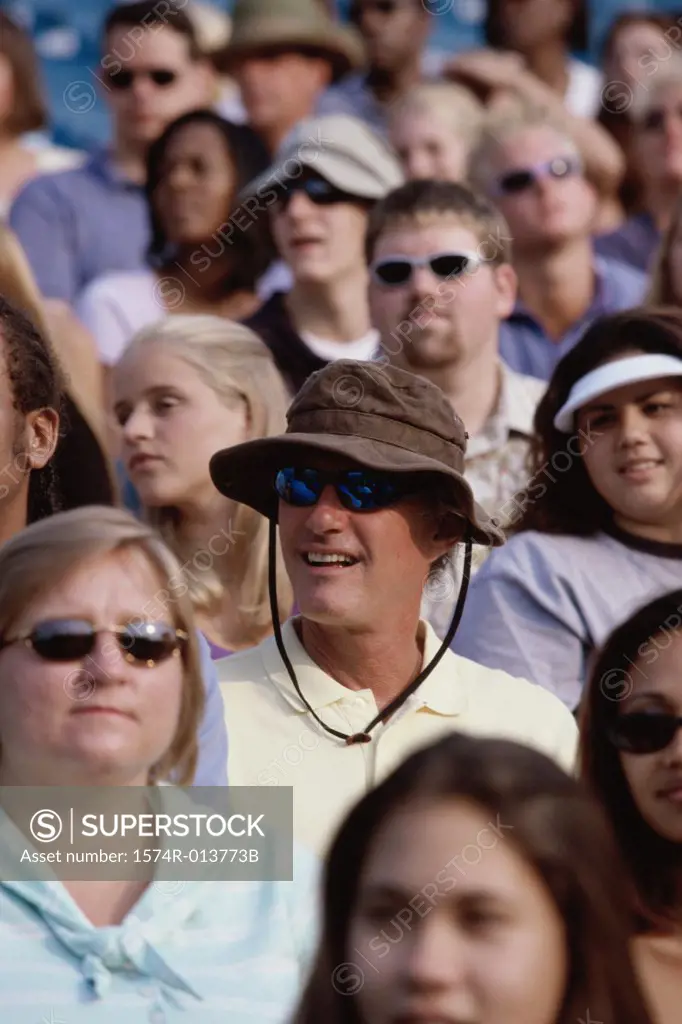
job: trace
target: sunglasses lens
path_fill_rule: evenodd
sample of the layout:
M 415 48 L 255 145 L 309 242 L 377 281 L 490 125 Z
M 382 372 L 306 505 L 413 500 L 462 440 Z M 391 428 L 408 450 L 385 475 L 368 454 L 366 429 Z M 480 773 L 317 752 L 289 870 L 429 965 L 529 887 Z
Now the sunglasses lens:
M 86 656 L 92 651 L 95 641 L 95 634 L 92 624 L 86 621 L 78 620 L 62 619 L 60 620 L 50 620 L 37 624 L 31 635 L 31 643 L 34 651 L 41 657 L 47 660 L 68 662 L 81 659 Z
M 134 74 L 129 70 L 123 69 L 116 73 L 110 73 L 109 78 L 109 82 L 112 88 L 122 91 L 130 88 L 134 80 Z
M 340 499 L 345 506 L 354 511 L 371 511 L 387 507 L 399 500 L 402 495 L 402 491 L 390 477 L 365 471 L 349 471 L 341 475 L 338 487 Z
M 129 624 L 124 631 L 117 634 L 119 642 L 123 650 L 138 662 L 160 662 L 168 659 L 183 642 L 174 629 L 164 623 L 143 622 Z
M 278 472 L 275 481 L 275 488 L 280 498 L 288 504 L 298 507 L 313 506 L 318 500 L 322 491 L 322 485 L 319 474 L 315 469 L 307 469 L 285 468 Z
M 660 110 L 653 109 L 647 114 L 643 122 L 644 129 L 648 131 L 659 131 L 664 127 L 665 121 L 665 114 Z
M 378 281 L 384 285 L 389 286 L 395 286 L 404 285 L 409 279 L 412 273 L 412 266 L 410 262 L 406 260 L 390 260 L 375 265 L 374 270 L 374 274 Z
M 611 729 L 611 735 L 612 741 L 617 748 L 623 751 L 638 754 L 652 753 L 664 749 L 674 738 L 678 725 L 676 717 L 672 715 L 660 713 L 631 713 L 620 715 L 615 721 Z
M 502 193 L 507 194 L 513 194 L 521 192 L 527 189 L 534 183 L 535 177 L 531 171 L 521 170 L 520 171 L 512 172 L 502 177 L 499 182 L 499 188 Z
M 430 266 L 434 274 L 442 279 L 446 279 L 460 276 L 466 272 L 469 268 L 471 261 L 468 256 L 461 254 L 445 254 L 434 258 L 430 262 Z
M 157 86 L 163 87 L 168 86 L 176 80 L 176 75 L 173 71 L 162 69 L 150 71 L 150 77 Z

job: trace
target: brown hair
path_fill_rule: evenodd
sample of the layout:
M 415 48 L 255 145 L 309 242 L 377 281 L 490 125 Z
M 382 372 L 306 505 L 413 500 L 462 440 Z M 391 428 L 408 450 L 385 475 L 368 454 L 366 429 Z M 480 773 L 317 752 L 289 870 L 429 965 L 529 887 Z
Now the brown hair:
M 464 226 L 471 229 L 481 243 L 491 240 L 494 246 L 494 256 L 488 261 L 494 265 L 511 262 L 511 236 L 505 218 L 486 197 L 461 184 L 434 180 L 414 180 L 406 183 L 392 191 L 376 204 L 370 212 L 366 238 L 366 255 L 368 263 L 372 261 L 378 238 L 387 231 L 399 226 L 410 226 L 434 219 L 441 221 L 447 218 L 457 219 Z
M 630 10 L 618 14 L 610 24 L 602 42 L 600 58 L 603 67 L 612 57 L 618 35 L 623 29 L 640 24 L 647 24 L 660 29 L 664 34 L 676 25 L 676 18 L 672 12 L 636 10 Z
M 175 0 L 163 4 L 156 0 L 134 0 L 134 2 L 118 3 L 111 7 L 105 17 L 102 33 L 102 47 L 106 52 L 108 39 L 113 30 L 121 28 L 127 29 L 140 28 L 153 31 L 166 27 L 187 39 L 190 58 L 196 61 L 203 56 L 198 40 L 195 24 L 184 9 L 186 2 L 181 4 Z M 126 57 L 118 55 L 120 61 L 125 62 Z
M 398 769 L 357 804 L 340 828 L 326 861 L 324 879 L 324 923 L 315 967 L 304 996 L 295 1024 L 362 1024 L 356 999 L 333 984 L 340 966 L 354 959 L 348 940 L 358 893 L 358 883 L 380 828 L 399 810 L 455 800 L 470 801 L 493 819 L 512 827 L 507 840 L 539 876 L 564 923 L 569 964 L 568 983 L 556 1024 L 575 1024 L 588 1006 L 595 1019 L 608 1024 L 651 1024 L 631 964 L 628 941 L 632 926 L 627 899 L 627 885 L 616 846 L 599 807 L 576 780 L 568 776 L 549 758 L 535 750 L 510 741 L 453 734 L 409 757 Z
M 622 699 L 632 691 L 632 670 L 651 652 L 656 659 L 657 637 L 680 631 L 682 624 L 682 589 L 662 596 L 640 608 L 608 637 L 599 653 L 584 691 L 580 711 L 580 767 L 582 776 L 605 810 L 636 886 L 636 905 L 641 931 L 664 928 L 679 920 L 678 866 L 680 859 L 680 846 L 658 835 L 644 820 L 632 796 L 622 768 L 618 751 L 608 738 L 609 728 L 620 711 Z
M 192 606 L 182 581 L 180 565 L 153 528 L 139 521 L 126 511 L 102 506 L 89 506 L 56 514 L 32 524 L 11 538 L 0 550 L 0 637 L 10 633 L 24 611 L 31 603 L 57 588 L 78 567 L 88 560 L 130 550 L 141 552 L 158 576 L 159 596 L 163 595 L 172 625 L 187 632 L 189 639 L 183 652 L 184 682 L 181 707 L 176 734 L 165 756 L 150 772 L 150 782 L 172 778 L 180 785 L 190 785 L 196 768 L 198 753 L 197 735 L 204 707 L 204 691 L 201 671 L 198 635 L 194 625 Z
M 675 289 L 670 262 L 670 252 L 677 236 L 682 228 L 682 200 L 677 200 L 670 223 L 663 235 L 657 250 L 651 275 L 650 287 L 645 301 L 647 305 L 682 305 L 682 282 L 679 282 L 679 292 Z
M 44 95 L 42 78 L 37 57 L 29 34 L 9 17 L 4 11 L 0 11 L 0 53 L 7 61 L 11 67 L 13 82 L 12 107 L 3 129 L 14 137 L 44 128 L 48 122 L 47 109 Z

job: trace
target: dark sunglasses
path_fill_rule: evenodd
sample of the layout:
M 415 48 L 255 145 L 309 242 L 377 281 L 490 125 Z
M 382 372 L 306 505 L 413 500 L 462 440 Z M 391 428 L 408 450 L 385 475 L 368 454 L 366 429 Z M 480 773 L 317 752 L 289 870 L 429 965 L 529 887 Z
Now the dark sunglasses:
M 609 728 L 609 737 L 614 746 L 621 751 L 636 754 L 647 754 L 661 751 L 671 743 L 682 724 L 682 718 L 666 712 L 633 712 L 619 715 Z
M 433 254 L 423 258 L 416 258 L 405 256 L 389 256 L 373 262 L 370 267 L 371 275 L 377 283 L 387 287 L 403 286 L 409 282 L 416 268 L 428 266 L 432 273 L 441 280 L 457 278 L 478 268 L 483 260 L 475 253 L 471 252 L 451 252 L 447 253 Z
M 323 206 L 346 202 L 358 202 L 357 198 L 337 188 L 324 179 L 316 177 L 305 178 L 305 179 L 288 181 L 282 186 L 278 196 L 278 204 L 282 210 L 286 210 L 295 193 L 302 192 L 316 205 Z
M 414 486 L 395 475 L 368 470 L 353 470 L 334 472 L 326 472 L 316 469 L 287 467 L 278 472 L 275 479 L 275 488 L 280 498 L 288 504 L 297 507 L 312 507 L 318 502 L 326 485 L 333 486 L 342 505 L 349 510 L 360 512 L 370 512 L 394 505 L 414 491 Z
M 88 620 L 63 618 L 47 620 L 36 624 L 30 632 L 0 641 L 0 649 L 15 643 L 20 642 L 33 649 L 37 655 L 45 660 L 55 662 L 69 662 L 79 660 L 91 654 L 94 649 L 98 635 L 105 632 L 112 633 L 129 663 L 136 662 L 151 667 L 179 653 L 188 640 L 188 634 L 164 623 L 154 622 L 131 623 L 98 629 Z
M 167 87 L 174 83 L 177 79 L 177 72 L 166 69 L 154 69 L 146 71 L 135 71 L 128 69 L 123 69 L 115 73 L 110 73 L 107 77 L 108 83 L 114 90 L 121 91 L 125 91 L 131 87 L 136 78 L 148 77 L 156 86 L 163 88 Z
M 374 11 L 386 15 L 393 14 L 403 6 L 399 0 L 363 0 L 355 0 L 350 9 L 349 14 L 349 20 L 354 23 L 358 22 L 364 13 Z
M 551 160 L 534 164 L 522 169 L 509 172 L 499 177 L 493 189 L 494 195 L 498 197 L 507 195 L 518 194 L 527 190 L 543 179 L 561 179 L 580 174 L 582 170 L 582 162 L 576 157 L 557 157 Z
M 653 131 L 660 132 L 664 127 L 669 117 L 675 117 L 682 120 L 682 105 L 679 105 L 672 111 L 654 108 L 647 113 L 643 119 L 641 125 L 642 129 L 646 131 Z

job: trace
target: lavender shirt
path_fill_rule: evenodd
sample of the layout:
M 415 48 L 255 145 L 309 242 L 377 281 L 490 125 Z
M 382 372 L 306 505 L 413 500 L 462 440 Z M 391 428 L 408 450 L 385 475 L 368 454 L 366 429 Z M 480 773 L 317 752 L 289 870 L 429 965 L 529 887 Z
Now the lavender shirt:
M 586 537 L 525 532 L 511 538 L 502 548 L 495 549 L 471 582 L 463 615 L 453 645 L 455 652 L 476 662 L 530 680 L 554 692 L 571 710 L 577 706 L 594 652 L 636 608 L 680 586 L 682 575 L 682 545 L 665 544 L 634 537 L 612 527 L 609 532 Z M 617 700 L 617 680 L 604 678 L 604 686 L 610 686 Z
M 595 249 L 598 254 L 629 265 L 643 272 L 649 272 L 653 258 L 660 242 L 661 234 L 649 214 L 643 213 L 631 217 L 615 231 L 599 237 L 595 240 Z

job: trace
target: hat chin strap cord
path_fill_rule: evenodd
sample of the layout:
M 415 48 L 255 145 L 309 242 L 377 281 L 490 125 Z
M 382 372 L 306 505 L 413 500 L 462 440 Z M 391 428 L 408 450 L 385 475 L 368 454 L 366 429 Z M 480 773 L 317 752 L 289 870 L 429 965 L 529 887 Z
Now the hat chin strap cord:
M 319 725 L 328 733 L 344 741 L 346 745 L 371 742 L 372 738 L 370 732 L 378 725 L 384 722 L 400 708 L 435 668 L 449 648 L 460 622 L 469 585 L 472 555 L 472 546 L 471 533 L 468 528 L 465 538 L 465 553 L 463 578 L 452 620 L 441 646 L 431 661 L 404 690 L 393 699 L 367 726 L 364 732 L 353 734 L 343 733 L 325 724 L 310 705 L 302 693 L 291 662 L 283 642 L 277 599 L 277 518 L 271 518 L 269 525 L 269 595 L 274 635 L 277 647 L 298 697 Z

